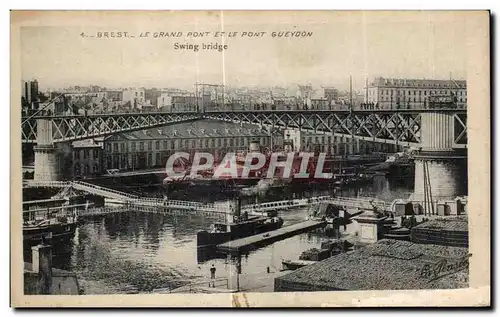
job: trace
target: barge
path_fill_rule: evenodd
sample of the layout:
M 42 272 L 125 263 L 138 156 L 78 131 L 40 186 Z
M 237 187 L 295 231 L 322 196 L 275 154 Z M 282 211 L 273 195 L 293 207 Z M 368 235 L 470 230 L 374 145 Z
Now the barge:
M 277 216 L 277 211 L 267 212 L 265 216 L 249 216 L 247 213 L 241 214 L 241 201 L 238 197 L 234 202 L 233 211 L 226 216 L 226 221 L 218 222 L 213 223 L 210 231 L 201 231 L 197 233 L 197 247 L 212 247 L 226 242 L 275 230 L 281 228 L 283 224 L 283 219 Z

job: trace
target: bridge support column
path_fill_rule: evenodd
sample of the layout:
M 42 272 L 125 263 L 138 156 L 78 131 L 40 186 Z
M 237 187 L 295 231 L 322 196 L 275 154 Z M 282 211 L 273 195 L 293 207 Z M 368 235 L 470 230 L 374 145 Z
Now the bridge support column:
M 454 119 L 453 114 L 438 111 L 434 112 L 426 112 L 421 114 L 421 148 L 419 152 L 415 157 L 415 183 L 414 194 L 412 200 L 424 202 L 422 201 L 452 200 L 457 196 L 465 194 L 464 178 L 466 169 L 466 153 L 457 151 L 453 149 L 454 137 Z
M 52 121 L 47 119 L 37 119 L 37 144 L 34 148 L 35 158 L 35 165 L 34 180 L 46 181 L 57 180 L 59 179 L 59 162 L 57 154 L 57 147 L 54 145 L 52 137 Z
M 302 141 L 301 143 L 302 137 L 302 131 L 299 129 L 286 129 L 284 132 L 284 140 L 288 139 L 292 141 L 293 145 L 293 151 L 297 151 L 295 152 L 301 151 L 302 147 Z

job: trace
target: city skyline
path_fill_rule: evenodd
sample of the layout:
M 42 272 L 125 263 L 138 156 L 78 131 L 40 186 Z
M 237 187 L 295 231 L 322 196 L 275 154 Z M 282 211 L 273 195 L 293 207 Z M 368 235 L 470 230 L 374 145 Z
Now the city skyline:
M 288 87 L 299 84 L 310 84 L 314 86 L 334 86 L 340 89 L 348 89 L 350 75 L 356 90 L 364 88 L 367 77 L 370 81 L 375 77 L 414 78 L 461 79 L 466 77 L 465 66 L 466 48 L 465 35 L 465 16 L 459 13 L 413 12 L 388 19 L 383 13 L 366 15 L 361 12 L 347 12 L 343 14 L 335 13 L 325 17 L 324 23 L 311 23 L 302 15 L 291 17 L 279 14 L 277 24 L 253 23 L 231 13 L 223 13 L 208 27 L 203 28 L 209 32 L 240 32 L 247 30 L 267 32 L 267 36 L 256 38 L 218 38 L 218 43 L 228 44 L 228 49 L 223 52 L 211 51 L 174 50 L 174 43 L 200 45 L 204 43 L 216 43 L 213 37 L 200 39 L 170 38 L 138 38 L 144 31 L 177 31 L 185 33 L 195 30 L 199 21 L 185 18 L 181 24 L 175 16 L 160 28 L 153 23 L 147 28 L 137 22 L 126 29 L 81 26 L 77 27 L 26 27 L 21 30 L 22 78 L 26 80 L 37 78 L 41 85 L 41 89 L 57 89 L 78 85 L 83 86 L 92 84 L 110 88 L 127 87 L 174 87 L 191 90 L 197 82 L 223 84 L 234 87 L 251 86 L 279 86 Z M 92 35 L 104 30 L 128 32 L 136 38 L 101 39 L 82 37 L 81 33 Z M 296 38 L 274 38 L 269 34 L 274 31 L 295 30 L 312 32 L 312 37 Z

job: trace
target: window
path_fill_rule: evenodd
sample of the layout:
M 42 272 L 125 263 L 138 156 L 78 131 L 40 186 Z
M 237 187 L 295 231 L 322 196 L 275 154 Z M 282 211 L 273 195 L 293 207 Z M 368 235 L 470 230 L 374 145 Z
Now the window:
M 148 141 L 148 150 L 152 150 L 152 141 Z
M 140 151 L 144 151 L 144 142 L 141 141 L 139 144 Z
M 241 141 L 241 146 L 245 146 L 245 138 L 242 137 L 240 141 Z
M 89 150 L 88 149 L 84 149 L 84 157 L 82 158 L 87 159 L 89 156 Z
M 152 153 L 148 153 L 147 164 L 148 166 L 152 166 Z
M 204 141 L 205 145 L 205 148 L 208 148 L 209 146 L 209 139 L 205 139 Z
M 136 150 L 136 143 L 134 142 L 131 143 L 131 148 L 132 152 L 135 152 Z
M 120 143 L 120 152 L 123 153 L 125 152 L 125 144 L 124 143 Z
M 96 147 L 93 151 L 93 157 L 94 159 L 98 159 L 99 155 L 99 151 Z
M 234 141 L 232 137 L 230 140 L 229 138 L 229 146 L 232 147 L 234 146 Z
M 225 137 L 223 140 L 223 146 L 226 147 L 227 147 L 227 140 Z
M 172 140 L 170 144 L 170 149 L 174 149 L 175 147 L 175 140 Z
M 216 139 L 219 140 L 217 142 L 217 146 L 220 147 L 222 146 L 222 142 L 220 138 Z
M 193 149 L 196 148 L 196 140 L 193 139 L 191 142 L 191 146 Z
M 168 147 L 167 140 L 163 140 L 163 149 L 167 149 Z
M 157 152 L 155 155 L 156 156 L 156 160 L 155 165 L 159 165 L 161 164 L 160 153 Z
M 160 143 L 157 139 L 157 141 L 155 141 L 155 149 L 158 150 L 160 149 Z
M 115 143 L 113 145 L 113 152 L 118 152 L 118 145 L 119 144 Z
M 211 148 L 215 148 L 215 139 L 211 139 Z

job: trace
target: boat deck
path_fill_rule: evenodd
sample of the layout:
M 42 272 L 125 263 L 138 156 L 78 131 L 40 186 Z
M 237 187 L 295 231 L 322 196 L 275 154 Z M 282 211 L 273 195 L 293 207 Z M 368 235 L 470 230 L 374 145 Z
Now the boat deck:
M 236 253 L 251 250 L 271 243 L 280 240 L 323 226 L 327 223 L 323 221 L 313 220 L 309 220 L 289 226 L 288 226 L 272 231 L 239 239 L 224 243 L 217 246 L 218 251 L 226 253 Z

